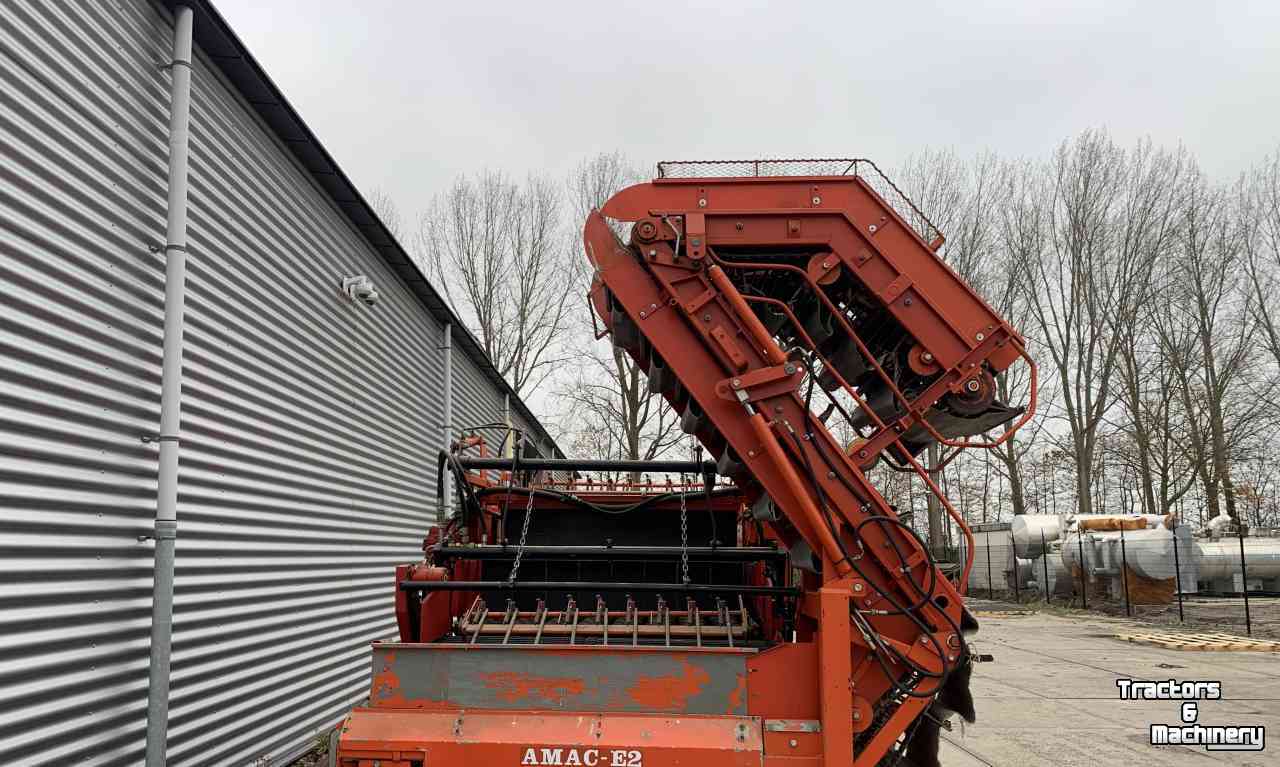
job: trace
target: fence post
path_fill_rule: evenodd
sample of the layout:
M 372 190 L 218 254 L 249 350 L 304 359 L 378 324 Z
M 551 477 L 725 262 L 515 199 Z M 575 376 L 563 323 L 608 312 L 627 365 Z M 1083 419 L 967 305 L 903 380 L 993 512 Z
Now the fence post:
M 1010 537 L 1013 582 L 1015 593 L 1015 599 L 1017 603 L 1021 604 L 1020 593 L 1020 585 L 1018 559 L 1015 541 L 1011 530 Z
M 1083 529 L 1078 519 L 1077 522 L 1077 534 L 1081 580 L 1081 585 L 1082 609 L 1087 610 L 1087 591 L 1088 583 L 1086 575 L 1086 565 L 1083 550 Z
M 1124 518 L 1121 518 L 1120 524 L 1122 555 L 1122 565 L 1121 574 L 1125 604 L 1126 614 L 1127 617 L 1132 617 L 1128 578 L 1127 555 Z
M 989 531 L 985 533 L 985 540 L 987 555 L 988 587 L 989 595 L 989 599 L 994 599 L 994 584 L 992 574 L 991 549 L 991 537 Z
M 1044 575 L 1044 591 L 1046 604 L 1050 603 L 1048 559 L 1048 554 L 1045 542 L 1043 528 L 1041 528 L 1040 533 L 1042 548 L 1042 556 Z
M 1183 597 L 1181 587 L 1181 573 L 1179 552 L 1178 535 L 1177 530 L 1178 526 L 1177 517 L 1174 517 L 1173 540 L 1173 549 L 1175 564 L 1175 593 L 1178 601 L 1179 615 L 1180 623 L 1184 622 L 1183 605 Z
M 1246 634 L 1251 637 L 1251 619 L 1248 589 L 1247 572 L 1244 543 L 1243 526 L 1237 517 L 1236 524 L 1240 555 L 1240 560 L 1242 579 L 1242 592 L 1244 600 L 1244 604 L 1246 624 Z

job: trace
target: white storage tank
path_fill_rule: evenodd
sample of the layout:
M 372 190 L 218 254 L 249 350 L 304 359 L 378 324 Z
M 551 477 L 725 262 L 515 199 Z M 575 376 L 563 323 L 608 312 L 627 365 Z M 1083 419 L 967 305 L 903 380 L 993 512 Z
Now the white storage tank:
M 1018 557 L 1037 557 L 1043 554 L 1048 545 L 1060 537 L 1062 524 L 1060 517 L 1053 515 L 1017 515 L 1009 522 Z
M 1240 540 L 1233 537 L 1225 537 L 1220 539 L 1196 541 L 1199 581 L 1208 582 L 1234 579 L 1241 575 L 1240 556 Z M 1280 538 L 1259 538 L 1247 537 L 1243 539 L 1246 570 L 1250 581 L 1280 579 Z

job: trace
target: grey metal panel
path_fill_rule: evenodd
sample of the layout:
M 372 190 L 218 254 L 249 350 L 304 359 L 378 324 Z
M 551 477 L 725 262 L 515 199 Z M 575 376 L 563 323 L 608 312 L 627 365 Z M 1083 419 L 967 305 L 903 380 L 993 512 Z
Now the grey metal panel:
M 136 17 L 66 4 L 55 9 L 24 2 L 0 3 L 0 220 L 0 279 L 4 321 L 0 325 L 0 715 L 7 723 L 0 735 L 0 762 L 7 764 L 136 764 L 142 751 L 150 596 L 150 547 L 137 541 L 154 512 L 155 452 L 138 440 L 158 423 L 161 270 L 144 246 L 163 232 L 166 84 L 153 65 L 162 56 L 164 37 L 139 34 Z
M 504 419 L 502 394 L 489 385 L 486 378 L 473 360 L 466 355 L 456 355 L 453 368 L 454 378 L 454 431 L 461 434 L 468 428 L 490 423 L 501 423 Z M 499 448 L 502 437 L 500 432 L 487 431 L 483 434 L 490 449 L 496 452 Z
M 403 276 L 413 292 L 440 323 L 454 325 L 454 346 L 473 360 L 481 374 L 499 394 L 514 392 L 486 355 L 474 335 L 460 325 L 457 317 L 347 177 L 208 0 L 159 0 L 170 9 L 181 3 L 192 7 L 195 12 L 194 40 L 222 71 L 232 86 L 279 136 L 352 222 L 368 239 L 392 269 Z M 513 396 L 512 410 L 526 416 L 541 441 L 554 446 L 554 442 L 522 400 Z
M 296 158 L 200 54 L 193 77 L 189 264 L 174 653 L 169 758 L 174 765 L 276 762 L 306 746 L 311 736 L 367 692 L 368 640 L 394 634 L 392 564 L 417 558 L 422 533 L 434 514 L 434 457 L 441 431 L 440 326 Z M 0 763 L 136 764 L 143 744 L 151 558 L 148 534 L 155 498 L 156 451 L 139 440 L 157 429 L 163 263 L 146 249 L 163 237 L 168 77 L 155 66 L 167 56 L 172 31 L 162 12 L 143 0 L 41 3 L 19 0 L 0 3 L 0 375 L 0 719 Z M 492 420 L 501 413 L 501 394 L 466 355 L 455 355 L 467 378 L 454 397 L 460 410 Z M 337 282 L 354 272 L 370 275 L 383 297 L 372 310 L 345 302 Z

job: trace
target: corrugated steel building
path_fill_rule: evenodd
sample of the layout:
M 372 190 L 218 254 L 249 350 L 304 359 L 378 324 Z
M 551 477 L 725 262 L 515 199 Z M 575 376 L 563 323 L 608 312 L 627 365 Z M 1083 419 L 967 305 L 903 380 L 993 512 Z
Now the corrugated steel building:
M 435 515 L 435 452 L 442 446 L 443 326 L 453 323 L 455 425 L 503 419 L 508 396 L 513 420 L 550 453 L 555 446 L 217 13 L 196 1 L 190 148 L 189 249 L 174 643 L 168 756 L 174 765 L 285 764 L 366 692 L 369 640 L 394 633 L 391 566 L 419 556 L 421 536 Z M 139 765 L 144 744 L 152 565 L 151 533 L 156 493 L 156 434 L 159 415 L 164 262 L 154 248 L 164 242 L 169 74 L 157 65 L 170 58 L 173 34 L 170 8 L 143 0 L 5 0 L 0 6 L 0 716 L 0 764 Z M 374 308 L 350 302 L 338 287 L 343 276 L 368 275 L 383 297 Z

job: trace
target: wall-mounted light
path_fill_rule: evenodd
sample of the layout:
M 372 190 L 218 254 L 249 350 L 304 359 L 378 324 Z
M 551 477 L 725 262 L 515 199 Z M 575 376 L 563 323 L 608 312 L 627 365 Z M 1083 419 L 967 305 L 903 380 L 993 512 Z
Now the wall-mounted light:
M 373 306 L 378 302 L 380 295 L 366 275 L 356 275 L 342 279 L 341 288 L 353 302 L 358 302 L 368 306 Z

